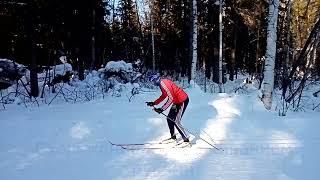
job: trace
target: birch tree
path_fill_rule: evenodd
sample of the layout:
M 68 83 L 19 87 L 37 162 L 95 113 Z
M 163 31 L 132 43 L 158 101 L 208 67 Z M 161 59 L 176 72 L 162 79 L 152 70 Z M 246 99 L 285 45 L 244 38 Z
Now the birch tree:
M 219 0 L 219 92 L 221 93 L 223 92 L 222 88 L 223 80 L 223 75 L 222 64 L 223 58 L 222 59 L 223 48 L 222 50 L 223 46 L 222 37 L 223 26 L 222 22 L 223 24 L 223 16 L 222 18 L 223 14 L 223 8 L 222 6 L 224 2 L 222 1 L 224 0 Z
M 277 24 L 278 14 L 279 0 L 269 0 L 269 10 L 268 17 L 267 38 L 267 48 L 265 57 L 266 57 L 265 63 L 264 80 L 262 90 L 262 101 L 267 109 L 270 110 L 272 106 L 272 95 L 274 87 L 274 74 L 275 62 L 276 52 L 277 30 Z
M 155 44 L 154 40 L 155 42 L 154 37 L 154 22 L 152 21 L 154 21 L 153 17 L 154 19 L 153 15 L 154 1 L 152 1 L 150 9 L 151 13 L 150 11 L 150 15 L 151 31 L 151 37 L 152 41 L 151 39 L 152 43 L 151 41 L 152 45 L 152 69 L 154 72 L 156 68 L 155 65 L 156 67 L 155 56 Z
M 194 82 L 196 69 L 197 61 L 197 38 L 198 34 L 197 15 L 197 2 L 198 1 L 194 0 L 192 2 L 192 31 L 193 29 L 192 36 L 192 56 L 191 73 L 191 80 L 193 80 Z

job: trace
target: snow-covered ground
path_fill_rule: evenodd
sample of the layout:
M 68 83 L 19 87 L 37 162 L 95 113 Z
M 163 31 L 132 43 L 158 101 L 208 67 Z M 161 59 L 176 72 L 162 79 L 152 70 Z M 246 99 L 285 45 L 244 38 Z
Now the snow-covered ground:
M 288 113 L 287 117 L 280 117 L 275 113 L 266 111 L 254 91 L 245 95 L 229 94 L 203 94 L 198 87 L 186 90 L 190 96 L 190 102 L 183 119 L 182 124 L 190 130 L 201 134 L 201 137 L 210 141 L 209 135 L 213 139 L 216 146 L 225 150 L 221 151 L 202 147 L 210 147 L 199 139 L 191 148 L 173 148 L 130 151 L 111 146 L 108 140 L 118 143 L 140 143 L 158 140 L 169 136 L 167 125 L 164 117 L 154 112 L 145 105 L 145 101 L 153 100 L 158 96 L 159 92 L 150 93 L 142 92 L 132 98 L 130 103 L 126 97 L 109 97 L 84 103 L 43 105 L 39 107 L 24 107 L 13 104 L 0 111 L 0 180 L 68 180 L 73 179 L 80 180 L 133 179 L 142 180 L 148 179 L 221 180 L 292 180 L 315 180 L 320 179 L 318 168 L 320 145 L 319 124 L 319 113 L 313 112 Z

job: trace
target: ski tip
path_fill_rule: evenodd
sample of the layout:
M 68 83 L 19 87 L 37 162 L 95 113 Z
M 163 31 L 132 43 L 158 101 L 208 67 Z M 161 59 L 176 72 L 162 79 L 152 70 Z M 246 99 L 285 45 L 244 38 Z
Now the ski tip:
M 112 145 L 116 145 L 113 143 L 109 140 L 106 140 Z

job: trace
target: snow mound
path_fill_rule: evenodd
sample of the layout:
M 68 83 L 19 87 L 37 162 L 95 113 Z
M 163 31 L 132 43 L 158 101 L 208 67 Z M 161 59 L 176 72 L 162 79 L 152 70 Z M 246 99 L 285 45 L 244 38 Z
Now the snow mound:
M 107 71 L 112 72 L 121 72 L 119 71 L 132 72 L 133 70 L 133 68 L 131 63 L 126 63 L 126 62 L 122 60 L 120 61 L 112 61 L 108 62 L 105 68 Z
M 71 64 L 67 63 L 63 63 L 63 64 L 56 65 L 53 69 L 52 71 L 51 69 L 51 73 L 53 73 L 54 70 L 55 75 L 66 75 L 64 74 L 68 71 L 72 71 L 72 67 Z
M 0 57 L 0 64 L 5 64 L 10 65 L 7 67 L 12 68 L 14 68 L 15 64 L 18 69 L 23 68 L 25 68 L 25 66 L 21 64 L 11 61 L 13 60 L 5 59 L 1 59 Z
M 5 89 L 7 88 L 16 82 L 16 80 L 21 78 L 22 76 L 26 74 L 26 70 L 25 66 L 22 65 L 10 60 L 6 59 L 0 59 L 0 89 Z
M 90 134 L 90 130 L 86 125 L 84 122 L 80 122 L 76 123 L 72 128 L 71 127 L 70 134 L 73 139 L 78 139 L 80 140 L 85 138 L 89 136 Z

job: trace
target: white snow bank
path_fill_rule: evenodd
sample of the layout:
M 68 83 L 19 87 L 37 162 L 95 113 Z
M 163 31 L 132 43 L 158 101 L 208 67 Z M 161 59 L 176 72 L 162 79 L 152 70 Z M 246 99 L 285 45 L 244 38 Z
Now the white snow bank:
M 67 179 L 71 176 L 78 180 L 97 179 L 139 180 L 144 179 L 160 180 L 167 179 L 175 180 L 180 179 L 189 180 L 193 179 L 206 180 L 210 179 L 237 180 L 259 179 L 264 180 L 277 179 L 281 180 L 294 179 L 319 179 L 318 167 L 320 147 L 319 138 L 319 113 L 291 113 L 286 117 L 278 117 L 276 113 L 265 111 L 263 105 L 255 95 L 205 94 L 197 89 L 189 88 L 187 92 L 190 96 L 190 102 L 182 121 L 182 125 L 194 132 L 200 133 L 202 138 L 211 139 L 201 132 L 206 131 L 213 139 L 215 146 L 226 150 L 222 152 L 215 149 L 198 149 L 209 145 L 198 142 L 192 147 L 187 149 L 179 149 L 167 148 L 156 150 L 144 150 L 130 151 L 109 145 L 107 140 L 117 143 L 141 143 L 155 141 L 169 136 L 166 118 L 156 113 L 146 106 L 145 102 L 157 98 L 161 91 L 139 94 L 130 103 L 125 97 L 119 98 L 108 98 L 81 103 L 44 106 L 38 108 L 28 109 L 14 105 L 6 110 L 0 112 L 0 179 L 45 179 L 49 176 L 53 179 Z M 278 146 L 279 143 L 288 144 L 300 142 L 302 146 Z
M 3 62 L 11 66 L 10 67 L 10 68 L 14 68 L 14 63 L 17 67 L 18 68 L 24 68 L 25 66 L 21 64 L 11 61 L 13 60 L 5 59 L 1 59 L 0 57 L 0 63 Z
M 90 130 L 85 123 L 85 122 L 80 121 L 82 122 L 79 122 L 77 123 L 71 128 L 70 133 L 71 137 L 75 139 L 83 139 L 89 136 L 90 134 Z
M 62 62 L 60 63 L 67 63 L 67 57 L 65 56 L 62 56 L 58 59 Z
M 130 63 L 126 63 L 126 62 L 122 60 L 120 61 L 112 61 L 108 62 L 106 66 L 105 65 L 105 69 L 108 71 L 115 72 L 123 71 L 128 72 L 132 72 L 133 70 L 132 64 Z
M 68 71 L 72 71 L 72 67 L 71 64 L 67 63 L 62 63 L 64 64 L 61 64 L 54 66 L 53 70 L 50 71 L 51 73 L 55 73 L 55 75 L 63 75 Z

